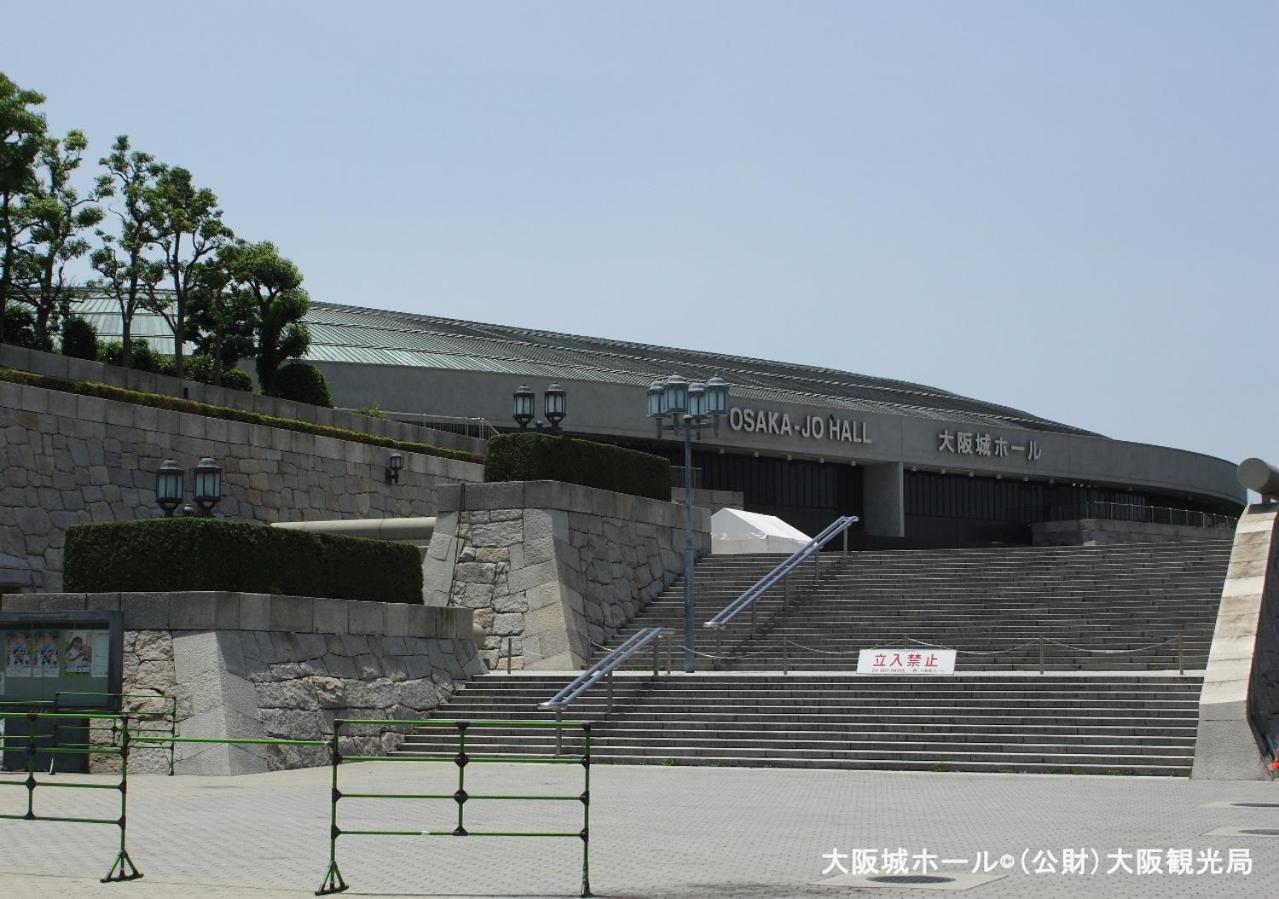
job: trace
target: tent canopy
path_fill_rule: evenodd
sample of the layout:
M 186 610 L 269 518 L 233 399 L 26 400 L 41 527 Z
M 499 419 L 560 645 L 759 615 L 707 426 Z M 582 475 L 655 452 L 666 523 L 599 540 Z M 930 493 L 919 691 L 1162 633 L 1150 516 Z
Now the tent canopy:
M 728 508 L 723 508 L 712 515 L 712 554 L 766 553 L 792 553 L 812 541 L 809 536 L 774 516 Z

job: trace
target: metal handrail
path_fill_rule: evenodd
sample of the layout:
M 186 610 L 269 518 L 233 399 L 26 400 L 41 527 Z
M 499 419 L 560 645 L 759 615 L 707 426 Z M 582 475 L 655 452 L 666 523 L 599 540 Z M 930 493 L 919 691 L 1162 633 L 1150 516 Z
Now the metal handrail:
M 844 552 L 847 553 L 847 529 L 860 519 L 856 516 L 840 516 L 803 547 L 791 555 L 730 603 L 703 626 L 714 629 L 722 628 L 740 613 L 750 607 L 753 602 L 795 570 L 805 561 L 816 554 L 837 535 L 844 534 Z
M 382 417 L 391 420 L 437 430 L 444 430 L 465 436 L 488 440 L 498 434 L 498 429 L 482 416 L 456 416 L 437 414 L 426 412 L 406 412 L 386 410 L 379 410 Z M 337 411 L 358 412 L 356 408 L 340 407 Z
M 629 658 L 648 645 L 653 643 L 654 655 L 654 672 L 658 669 L 656 641 L 671 629 L 662 627 L 649 627 L 638 631 L 579 675 L 550 699 L 537 705 L 539 709 L 561 712 L 603 677 L 608 676 Z
M 583 672 L 550 699 L 537 705 L 540 710 L 554 710 L 557 723 L 562 722 L 563 710 L 602 678 L 606 679 L 608 687 L 607 702 L 607 712 L 611 713 L 613 708 L 613 673 L 623 663 L 642 649 L 651 644 L 653 651 L 653 675 L 657 677 L 659 668 L 658 653 L 658 641 L 671 629 L 662 627 L 649 627 L 638 631 Z M 556 755 L 563 754 L 563 729 L 556 729 Z
M 1182 508 L 1097 500 L 1087 500 L 1076 506 L 1055 506 L 1050 511 L 1050 519 L 1055 521 L 1079 518 L 1094 518 L 1124 522 L 1161 524 L 1208 528 L 1234 528 L 1238 519 L 1229 515 L 1191 510 Z

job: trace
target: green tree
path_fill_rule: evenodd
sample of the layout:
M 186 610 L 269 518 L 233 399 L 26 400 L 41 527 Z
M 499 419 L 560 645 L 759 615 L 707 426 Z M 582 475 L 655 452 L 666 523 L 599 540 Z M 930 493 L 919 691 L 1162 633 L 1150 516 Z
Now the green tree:
M 235 272 L 237 256 L 244 244 L 238 241 L 223 246 L 212 260 L 201 266 L 197 272 L 187 311 L 187 337 L 196 347 L 196 352 L 208 358 L 212 366 L 212 383 L 222 387 L 224 372 L 235 366 L 239 359 L 254 355 L 256 346 L 257 305 L 255 296 L 246 286 L 237 282 Z
M 46 126 L 44 117 L 32 108 L 41 105 L 45 98 L 37 92 L 21 88 L 0 72 L 0 239 L 3 243 L 0 259 L 0 310 L 8 310 L 18 248 L 19 231 L 17 219 L 16 199 L 29 187 L 34 175 L 33 166 L 40 151 Z M 0 343 L 4 342 L 4 315 L 0 315 Z
M 252 296 L 256 309 L 257 374 L 263 394 L 271 394 L 276 373 L 285 360 L 302 356 L 310 346 L 310 336 L 306 324 L 302 320 L 309 306 L 309 296 L 302 286 L 303 276 L 295 264 L 280 255 L 275 245 L 269 242 L 240 244 L 237 248 L 231 270 L 234 280 Z
M 115 196 L 121 204 L 110 211 L 118 223 L 118 234 L 112 235 L 100 229 L 95 232 L 103 244 L 90 255 L 91 266 L 102 277 L 90 282 L 90 286 L 104 291 L 115 299 L 120 310 L 122 326 L 121 364 L 129 368 L 132 357 L 132 323 L 137 310 L 146 302 L 153 302 L 158 284 L 165 274 L 164 266 L 148 257 L 147 252 L 156 240 L 156 228 L 147 198 L 154 185 L 160 168 L 151 155 L 131 149 L 129 138 L 122 134 L 116 140 L 109 155 L 99 161 L 107 171 L 98 182 L 101 196 Z
M 146 194 L 146 203 L 155 227 L 155 239 L 172 292 L 172 302 L 148 304 L 153 310 L 163 315 L 173 332 L 175 340 L 175 374 L 180 379 L 183 375 L 184 340 L 187 334 L 186 319 L 188 304 L 200 278 L 201 269 L 218 250 L 233 238 L 233 233 L 222 221 L 222 211 L 212 190 L 195 186 L 190 172 L 184 168 L 163 166 L 159 172 L 154 185 Z
M 37 162 L 36 175 L 22 201 L 18 214 L 29 235 L 17 266 L 17 292 L 26 303 L 34 308 L 35 334 L 38 344 L 49 343 L 51 330 L 56 330 L 59 320 L 69 315 L 73 292 L 66 275 L 66 265 L 89 251 L 89 243 L 81 233 L 103 221 L 103 209 L 96 205 L 110 185 L 100 182 L 82 198 L 71 180 L 81 163 L 88 143 L 83 133 L 73 130 L 62 141 L 51 137 L 43 139 Z

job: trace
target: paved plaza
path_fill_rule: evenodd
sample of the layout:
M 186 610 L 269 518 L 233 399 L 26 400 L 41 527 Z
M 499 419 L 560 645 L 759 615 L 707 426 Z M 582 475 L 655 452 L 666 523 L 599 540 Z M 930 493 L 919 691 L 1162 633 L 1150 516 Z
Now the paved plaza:
M 855 876 L 854 850 L 873 850 L 878 870 L 998 876 L 963 893 L 970 896 L 1273 896 L 1279 864 L 1279 836 L 1213 834 L 1231 827 L 1279 829 L 1279 807 L 1236 807 L 1229 802 L 1279 803 L 1279 785 L 1097 776 L 875 772 L 597 765 L 592 771 L 592 885 L 597 896 L 616 897 L 927 896 L 922 890 L 852 888 L 818 881 Z M 146 878 L 107 886 L 98 882 L 113 857 L 117 831 L 107 826 L 0 820 L 0 895 L 206 896 L 308 896 L 318 887 L 327 861 L 329 768 L 232 777 L 135 777 L 130 780 L 129 851 Z M 338 860 L 353 895 L 567 897 L 578 894 L 581 841 L 556 839 L 349 836 L 338 840 Z M 451 801 L 351 800 L 341 802 L 339 824 L 347 828 L 424 830 L 452 828 L 456 809 Z M 578 793 L 581 767 L 495 764 L 468 767 L 466 788 L 472 793 Z M 364 763 L 342 767 L 344 791 L 453 792 L 456 774 L 451 765 Z M 578 802 L 474 802 L 467 804 L 468 828 L 574 830 L 581 826 Z M 45 789 L 37 792 L 37 810 L 47 814 L 112 817 L 113 791 Z M 4 812 L 24 811 L 26 791 L 10 788 L 0 793 Z M 1246 850 L 1252 873 L 1226 873 L 1231 849 Z M 1137 873 L 1139 853 L 1144 866 L 1204 868 L 1203 873 Z M 1064 872 L 1082 859 L 1086 874 Z M 110 778 L 76 776 L 96 783 Z

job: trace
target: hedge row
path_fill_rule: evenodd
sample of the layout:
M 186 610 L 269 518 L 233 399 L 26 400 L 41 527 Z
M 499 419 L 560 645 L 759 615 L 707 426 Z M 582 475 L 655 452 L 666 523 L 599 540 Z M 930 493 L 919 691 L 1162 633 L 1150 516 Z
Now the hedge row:
M 484 466 L 484 480 L 489 482 L 523 480 L 555 480 L 668 501 L 671 496 L 671 465 L 669 460 L 655 455 L 599 443 L 529 432 L 500 434 L 490 439 Z
M 212 518 L 176 518 L 117 523 L 76 525 L 67 529 L 64 562 L 64 590 L 68 592 L 129 592 L 230 591 L 421 604 L 423 580 L 418 548 L 404 544 L 275 528 L 262 525 Z
M 225 407 L 164 395 L 139 392 L 94 382 L 68 380 L 0 367 L 0 380 L 66 392 L 215 418 L 279 428 L 439 457 L 478 462 L 482 459 L 476 454 L 413 442 L 403 441 L 341 428 Z

